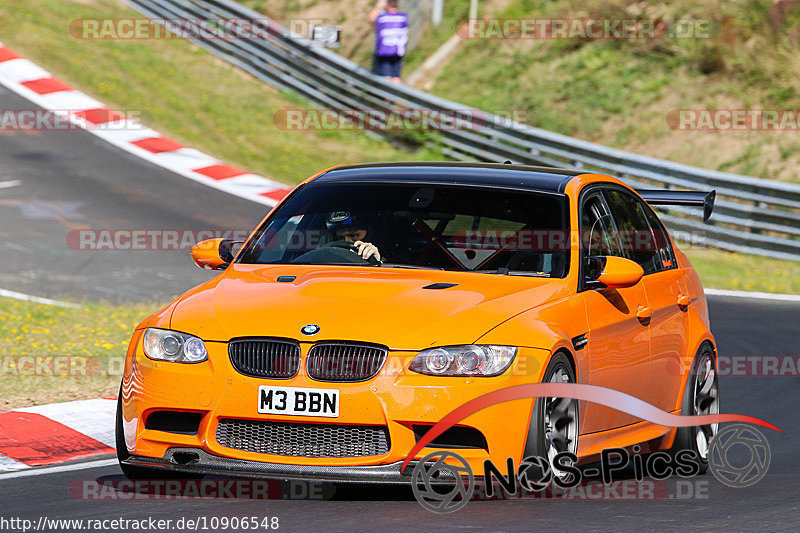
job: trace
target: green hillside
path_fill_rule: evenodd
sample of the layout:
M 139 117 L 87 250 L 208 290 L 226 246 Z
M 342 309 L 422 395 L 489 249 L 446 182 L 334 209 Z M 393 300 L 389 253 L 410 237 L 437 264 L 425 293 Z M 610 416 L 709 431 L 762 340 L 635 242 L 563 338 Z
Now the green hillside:
M 496 17 L 530 19 L 588 19 L 652 21 L 657 25 L 675 29 L 676 35 L 639 39 L 465 39 L 432 84 L 431 92 L 483 109 L 518 113 L 528 124 L 612 146 L 702 167 L 800 183 L 800 137 L 797 126 L 779 131 L 699 131 L 673 128 L 678 110 L 770 110 L 796 112 L 800 107 L 800 4 L 795 0 L 719 0 L 644 2 L 556 0 L 552 1 L 512 0 Z

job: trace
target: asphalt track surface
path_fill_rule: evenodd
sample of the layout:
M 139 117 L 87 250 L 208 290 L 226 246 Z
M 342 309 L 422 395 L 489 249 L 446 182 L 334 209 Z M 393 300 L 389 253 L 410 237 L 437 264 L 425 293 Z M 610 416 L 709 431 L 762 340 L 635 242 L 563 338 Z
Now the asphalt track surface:
M 0 480 L 0 516 L 4 518 L 52 518 L 115 519 L 226 517 L 238 516 L 279 517 L 281 531 L 319 530 L 330 531 L 440 531 L 463 529 L 510 531 L 568 530 L 589 531 L 712 531 L 794 531 L 800 521 L 800 414 L 798 406 L 798 377 L 721 377 L 721 412 L 746 414 L 766 419 L 784 430 L 783 434 L 765 429 L 773 457 L 767 475 L 754 486 L 738 489 L 726 487 L 709 474 L 695 479 L 704 492 L 701 497 L 640 501 L 593 500 L 589 501 L 532 500 L 472 502 L 453 514 L 439 515 L 422 509 L 408 490 L 336 486 L 333 500 L 247 500 L 135 501 L 125 500 L 81 501 L 70 494 L 70 487 L 83 480 L 122 480 L 117 466 L 54 473 L 43 470 L 37 475 Z M 0 249 L 4 260 L 0 269 L 0 287 L 52 298 L 165 299 L 209 278 L 209 274 L 193 267 L 184 251 L 93 252 L 69 249 L 65 236 L 75 227 L 173 229 L 252 228 L 263 215 L 265 208 L 175 175 L 125 153 L 84 132 L 43 132 L 34 134 L 10 133 L 0 135 L 0 181 L 20 180 L 20 185 L 0 190 Z M 798 355 L 799 304 L 712 296 L 710 302 L 712 325 L 722 356 Z M 0 87 L 0 108 L 30 109 L 27 102 Z
M 252 230 L 266 213 L 267 207 L 217 190 L 180 176 L 125 152 L 86 132 L 72 131 L 0 132 L 0 183 L 19 181 L 19 185 L 0 188 L 0 288 L 50 298 L 122 301 L 164 301 L 211 277 L 212 273 L 195 268 L 186 250 L 104 250 L 82 249 L 79 241 L 67 243 L 70 232 L 82 229 L 105 230 L 178 230 L 182 235 L 201 230 Z M 0 109 L 34 109 L 31 103 L 0 86 Z

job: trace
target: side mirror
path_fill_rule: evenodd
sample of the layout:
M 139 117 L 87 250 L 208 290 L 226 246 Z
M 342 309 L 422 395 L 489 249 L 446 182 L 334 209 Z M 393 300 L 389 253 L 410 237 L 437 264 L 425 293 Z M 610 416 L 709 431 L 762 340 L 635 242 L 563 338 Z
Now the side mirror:
M 192 258 L 197 266 L 204 269 L 217 270 L 222 270 L 228 266 L 234 259 L 234 255 L 232 251 L 233 245 L 244 241 L 219 238 L 215 238 L 202 241 L 193 246 L 190 252 Z
M 587 281 L 591 287 L 624 288 L 634 286 L 640 281 L 644 274 L 642 267 L 638 264 L 628 259 L 614 256 L 596 256 L 589 258 L 590 265 L 587 269 Z

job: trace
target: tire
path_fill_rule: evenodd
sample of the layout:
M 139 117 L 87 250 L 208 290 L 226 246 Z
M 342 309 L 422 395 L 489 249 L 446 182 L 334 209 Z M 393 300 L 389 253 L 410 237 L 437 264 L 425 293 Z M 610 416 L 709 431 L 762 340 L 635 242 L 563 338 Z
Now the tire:
M 715 363 L 714 350 L 710 343 L 706 342 L 699 348 L 694 360 L 687 380 L 681 408 L 681 415 L 702 415 L 719 413 L 719 386 Z M 708 452 L 709 442 L 718 431 L 718 424 L 711 425 L 677 428 L 674 442 L 670 452 L 674 454 L 686 450 L 692 452 L 697 459 L 700 474 L 704 474 L 708 469 Z
M 200 479 L 203 475 L 188 473 L 184 473 L 158 468 L 149 468 L 125 464 L 122 462 L 130 458 L 125 441 L 122 420 L 122 390 L 120 386 L 120 391 L 118 397 L 115 425 L 115 436 L 116 452 L 120 468 L 125 477 L 132 481 L 143 480 L 178 479 Z
M 573 399 L 565 399 L 548 397 L 536 398 L 524 450 L 523 459 L 530 457 L 537 457 L 546 458 L 552 467 L 554 476 L 563 476 L 568 475 L 553 467 L 553 458 L 558 452 L 568 451 L 573 453 L 577 452 L 579 423 L 578 401 Z M 570 361 L 565 354 L 559 352 L 552 357 L 544 374 L 543 382 L 562 382 L 577 383 L 575 371 Z

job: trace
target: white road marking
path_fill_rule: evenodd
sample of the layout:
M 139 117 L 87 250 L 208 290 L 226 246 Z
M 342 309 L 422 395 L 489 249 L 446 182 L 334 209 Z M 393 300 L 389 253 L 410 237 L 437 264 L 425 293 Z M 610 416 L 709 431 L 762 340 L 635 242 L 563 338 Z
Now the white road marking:
M 73 90 L 71 91 L 59 91 L 43 95 L 41 99 L 47 103 L 47 109 L 59 111 L 80 111 L 106 107 L 102 103 L 78 91 Z
M 800 302 L 800 295 L 767 293 L 761 292 L 753 292 L 739 291 L 720 289 L 705 289 L 705 294 L 712 296 L 741 297 L 740 298 L 760 299 L 778 301 Z
M 117 294 L 115 293 L 118 292 L 113 289 L 101 286 L 96 285 L 94 288 L 95 290 L 108 294 Z
M 0 62 L 0 75 L 10 82 L 19 83 L 45 78 L 50 78 L 51 74 L 28 60 L 23 58 L 18 58 Z
M 114 458 L 112 459 L 105 459 L 82 463 L 73 464 L 38 468 L 33 468 L 19 471 L 0 474 L 0 481 L 9 479 L 32 476 L 44 475 L 62 472 L 74 471 L 112 466 L 118 464 L 118 460 Z
M 239 190 L 246 194 L 248 192 L 256 194 L 270 191 L 284 187 L 278 183 L 253 174 L 244 174 L 242 175 L 228 178 L 224 181 L 226 186 Z
M 43 304 L 77 309 L 81 307 L 80 305 L 73 303 L 39 297 L 4 289 L 0 289 L 0 297 L 4 297 L 33 302 Z
M 143 127 L 134 129 L 130 128 L 114 130 L 110 129 L 95 129 L 88 131 L 112 144 L 117 145 L 121 144 L 127 146 L 134 142 L 150 138 L 159 138 L 162 136 L 153 129 L 146 127 Z M 134 145 L 129 148 L 145 151 L 147 151 Z
M 5 241 L 4 243 L 4 247 L 9 248 L 16 251 L 28 253 L 30 253 L 33 251 L 31 249 L 26 247 L 9 241 Z
M 171 168 L 180 168 L 186 171 L 190 171 L 220 164 L 221 162 L 217 159 L 190 148 L 181 148 L 181 149 L 169 152 L 162 152 L 155 155 L 162 166 L 167 166 Z
M 7 471 L 16 471 L 24 469 L 31 468 L 29 466 L 23 463 L 2 455 L 0 455 L 0 472 Z
M 19 180 L 10 180 L 8 181 L 4 181 L 0 182 L 0 189 L 9 188 L 14 187 L 20 185 L 21 181 Z

